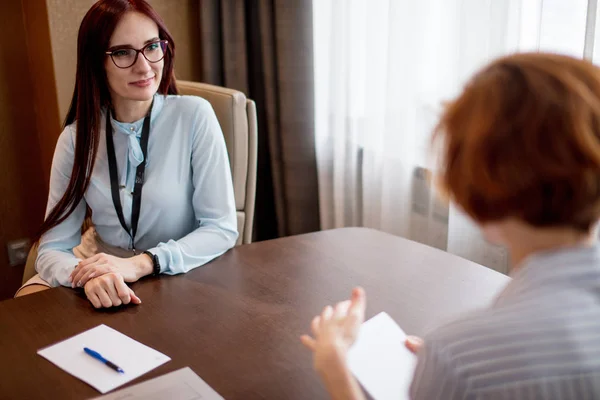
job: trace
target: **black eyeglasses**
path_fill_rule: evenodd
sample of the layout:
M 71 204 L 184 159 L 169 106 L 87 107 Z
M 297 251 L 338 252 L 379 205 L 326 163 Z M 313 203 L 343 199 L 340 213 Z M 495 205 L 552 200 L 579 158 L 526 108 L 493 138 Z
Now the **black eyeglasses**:
M 141 53 L 148 62 L 155 63 L 164 59 L 168 45 L 168 40 L 158 40 L 160 41 L 151 42 L 140 49 L 136 49 L 129 47 L 120 48 L 110 51 L 105 52 L 105 54 L 110 56 L 116 67 L 124 69 L 133 66 L 136 62 L 139 54 Z

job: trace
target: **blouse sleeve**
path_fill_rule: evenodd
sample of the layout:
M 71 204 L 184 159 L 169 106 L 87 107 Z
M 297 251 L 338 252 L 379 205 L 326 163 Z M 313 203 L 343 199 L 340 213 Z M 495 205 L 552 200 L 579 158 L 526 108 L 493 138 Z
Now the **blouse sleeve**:
M 69 275 L 80 260 L 73 254 L 73 248 L 81 243 L 81 227 L 85 217 L 86 204 L 83 198 L 71 214 L 62 222 L 44 234 L 40 239 L 36 264 L 36 269 L 40 276 L 52 286 L 70 286 Z M 50 178 L 49 193 L 46 211 L 46 218 L 65 192 L 70 180 L 74 161 L 75 127 L 72 125 L 65 128 L 58 139 L 53 159 Z
M 148 250 L 158 256 L 162 273 L 171 275 L 185 272 L 202 265 L 219 256 L 235 245 L 238 236 L 235 204 L 231 172 L 228 156 L 223 134 L 213 109 L 208 101 L 202 101 L 200 104 L 192 140 L 192 152 L 191 156 L 193 187 L 193 196 L 192 200 L 198 228 L 179 240 L 170 240 Z

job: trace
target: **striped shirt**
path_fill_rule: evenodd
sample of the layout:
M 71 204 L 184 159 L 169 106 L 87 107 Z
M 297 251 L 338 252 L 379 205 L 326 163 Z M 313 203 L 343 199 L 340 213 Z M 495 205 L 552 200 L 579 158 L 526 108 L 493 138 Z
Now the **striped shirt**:
M 579 247 L 539 253 L 526 259 L 520 268 L 516 270 L 511 281 L 490 308 L 476 312 L 437 330 L 425 337 L 425 345 L 420 352 L 411 390 L 411 399 L 600 399 L 600 244 L 593 247 Z

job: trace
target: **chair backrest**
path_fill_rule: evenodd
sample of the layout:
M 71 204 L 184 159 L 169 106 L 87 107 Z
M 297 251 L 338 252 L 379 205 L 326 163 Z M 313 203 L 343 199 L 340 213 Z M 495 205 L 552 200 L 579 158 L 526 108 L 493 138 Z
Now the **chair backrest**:
M 234 192 L 237 214 L 238 231 L 240 235 L 237 244 L 246 244 L 251 242 L 252 238 L 257 170 L 257 119 L 255 103 L 247 98 L 242 92 L 217 86 L 195 82 L 178 80 L 177 84 L 180 94 L 198 96 L 203 98 L 210 102 L 214 110 L 223 132 L 229 157 L 233 181 Z

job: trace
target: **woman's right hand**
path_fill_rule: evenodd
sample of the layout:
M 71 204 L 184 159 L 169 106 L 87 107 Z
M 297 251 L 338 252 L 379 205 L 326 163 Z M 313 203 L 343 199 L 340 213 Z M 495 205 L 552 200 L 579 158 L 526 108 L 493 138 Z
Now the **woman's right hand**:
M 338 363 L 339 359 L 345 360 L 348 351 L 355 341 L 364 318 L 366 305 L 366 296 L 363 288 L 357 287 L 352 292 L 351 299 L 338 303 L 335 307 L 327 306 L 320 315 L 318 315 L 312 320 L 311 327 L 314 337 L 307 335 L 301 335 L 301 342 L 313 352 L 314 367 L 320 373 L 327 373 L 331 365 L 336 364 L 333 368 L 339 368 L 343 363 Z
M 127 286 L 121 274 L 117 273 L 108 273 L 92 279 L 87 282 L 84 287 L 85 292 L 88 299 L 93 305 L 96 308 L 119 306 L 123 304 L 140 304 L 141 300 L 135 294 L 132 289 Z

